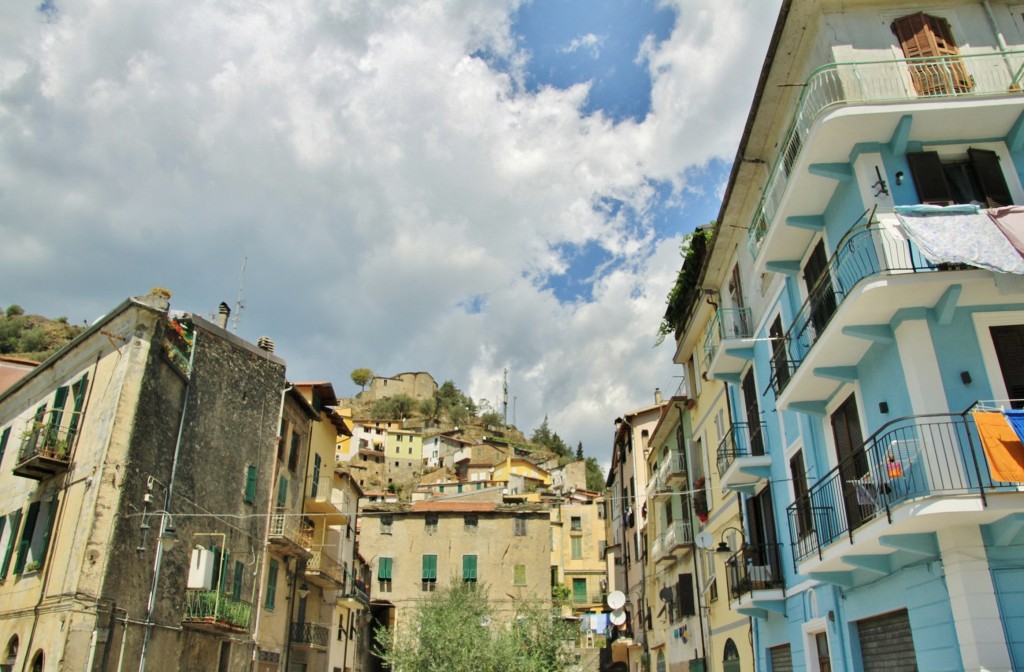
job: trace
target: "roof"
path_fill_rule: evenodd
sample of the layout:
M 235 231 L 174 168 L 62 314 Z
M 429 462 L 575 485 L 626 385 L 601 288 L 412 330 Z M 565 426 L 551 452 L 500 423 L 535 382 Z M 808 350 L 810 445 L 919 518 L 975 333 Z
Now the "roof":
M 304 389 L 309 389 L 312 394 L 316 394 L 321 400 L 322 404 L 326 406 L 335 405 L 338 401 L 332 383 L 328 381 L 322 381 L 320 382 L 296 382 L 292 384 L 297 388 Z
M 471 502 L 441 501 L 425 500 L 427 501 L 413 502 L 411 512 L 489 512 L 496 510 L 498 504 L 494 502 Z

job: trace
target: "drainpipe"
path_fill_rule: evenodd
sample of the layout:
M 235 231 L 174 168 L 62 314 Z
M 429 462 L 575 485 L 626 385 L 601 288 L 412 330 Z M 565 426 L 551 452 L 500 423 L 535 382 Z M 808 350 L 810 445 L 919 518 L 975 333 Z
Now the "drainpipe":
M 165 534 L 169 515 L 180 451 L 190 397 L 194 360 L 199 338 L 199 330 L 195 329 L 193 333 L 193 341 L 189 361 L 189 375 L 185 390 L 183 404 L 175 446 L 172 459 L 171 476 L 165 494 L 164 512 L 161 516 L 160 530 L 156 547 L 153 576 L 147 609 L 144 634 L 140 656 L 139 667 L 139 672 L 145 672 L 147 651 L 153 625 L 152 613 L 155 606 L 162 563 L 163 545 L 159 540 Z
M 700 598 L 702 593 L 699 569 L 699 562 L 694 561 L 694 574 L 696 582 L 696 593 L 698 621 L 701 640 L 702 657 L 704 661 L 705 669 L 708 669 L 703 611 Z M 681 452 L 683 464 L 689 468 L 688 452 L 687 451 L 685 441 L 681 441 L 682 445 L 678 447 Z M 679 418 L 680 427 L 683 427 L 684 421 L 683 409 L 677 406 Z M 692 524 L 692 512 L 690 518 L 691 526 Z

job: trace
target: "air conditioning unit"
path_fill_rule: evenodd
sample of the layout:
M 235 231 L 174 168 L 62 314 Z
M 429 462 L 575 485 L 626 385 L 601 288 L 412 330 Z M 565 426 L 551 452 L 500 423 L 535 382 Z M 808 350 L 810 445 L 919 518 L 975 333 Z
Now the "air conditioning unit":
M 187 589 L 211 590 L 213 585 L 213 577 L 215 566 L 215 557 L 213 552 L 202 547 L 198 546 L 192 550 L 187 585 Z

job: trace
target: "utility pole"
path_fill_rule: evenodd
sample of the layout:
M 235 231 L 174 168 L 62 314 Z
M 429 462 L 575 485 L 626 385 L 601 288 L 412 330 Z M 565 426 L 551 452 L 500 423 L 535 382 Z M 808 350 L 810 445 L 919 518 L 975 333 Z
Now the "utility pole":
M 238 324 L 241 312 L 244 307 L 243 299 L 244 277 L 247 264 L 247 256 L 244 257 L 241 271 L 239 289 L 234 311 L 232 330 L 233 333 L 237 334 Z
M 505 367 L 503 375 L 503 417 L 504 423 L 507 427 L 508 425 L 508 369 Z

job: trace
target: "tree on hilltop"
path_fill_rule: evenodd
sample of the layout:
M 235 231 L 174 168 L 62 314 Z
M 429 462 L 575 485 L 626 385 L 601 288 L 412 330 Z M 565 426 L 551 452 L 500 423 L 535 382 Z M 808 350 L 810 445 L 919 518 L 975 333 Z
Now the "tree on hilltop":
M 368 368 L 356 368 L 351 373 L 351 380 L 357 385 L 361 386 L 361 391 L 365 391 L 365 386 L 374 378 L 374 372 Z

